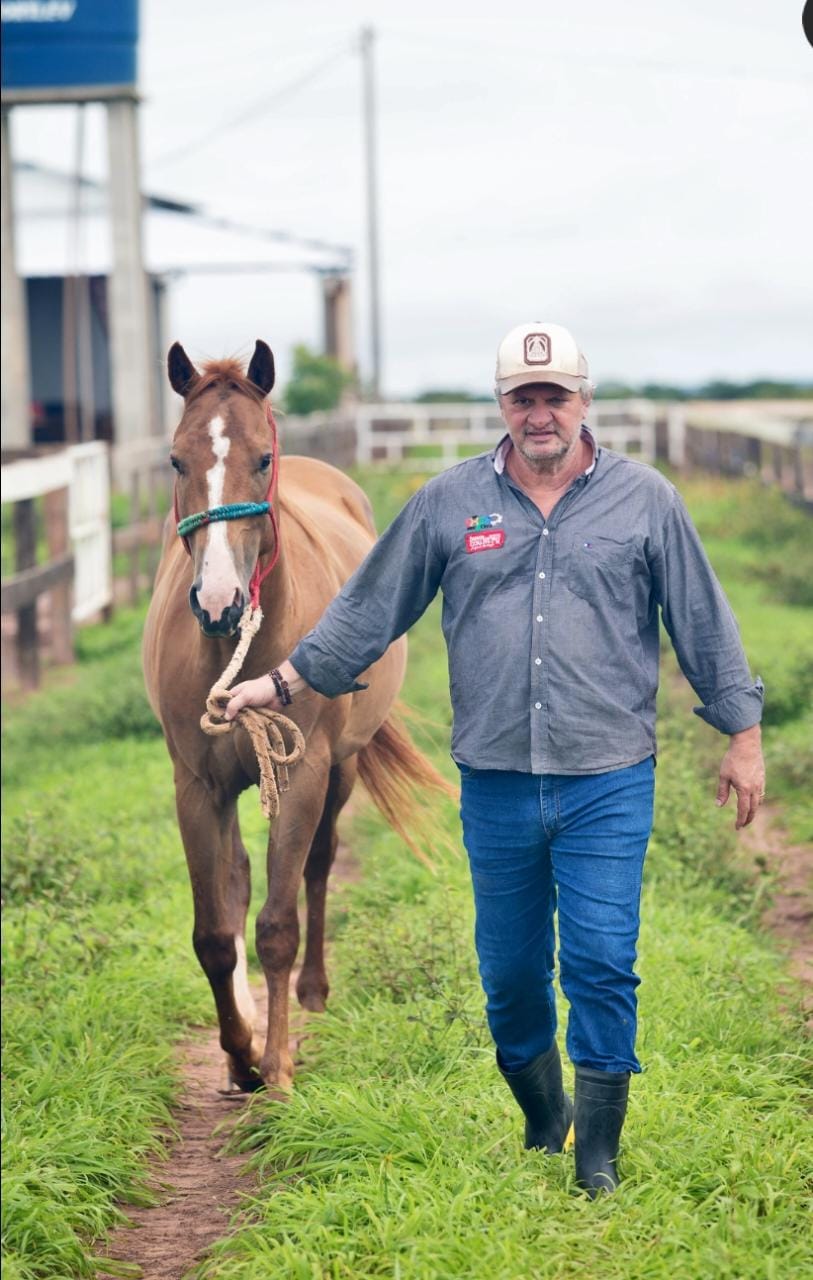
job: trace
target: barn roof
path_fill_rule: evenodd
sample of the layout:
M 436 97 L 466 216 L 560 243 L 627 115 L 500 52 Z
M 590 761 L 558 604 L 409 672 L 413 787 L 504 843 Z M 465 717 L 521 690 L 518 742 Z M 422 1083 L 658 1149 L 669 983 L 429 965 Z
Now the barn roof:
M 197 271 L 264 270 L 330 272 L 346 272 L 352 265 L 351 249 L 271 228 L 247 225 L 213 214 L 201 206 L 158 194 L 144 193 L 144 253 L 147 270 L 155 274 L 182 274 Z M 109 217 L 109 192 L 106 183 L 27 161 L 14 163 L 15 248 L 18 270 L 22 276 L 59 276 L 75 274 L 107 274 L 111 265 L 111 231 Z

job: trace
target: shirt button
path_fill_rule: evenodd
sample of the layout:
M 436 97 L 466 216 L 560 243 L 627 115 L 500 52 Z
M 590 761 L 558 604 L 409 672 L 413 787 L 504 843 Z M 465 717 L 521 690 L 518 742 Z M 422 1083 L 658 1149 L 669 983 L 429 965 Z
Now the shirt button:
M 549 531 L 547 527 L 545 527 L 542 532 L 544 537 L 545 536 L 549 536 Z
M 541 614 L 536 616 L 536 621 L 541 623 L 543 620 L 543 614 L 542 616 Z
M 535 660 L 535 665 L 541 665 L 542 659 L 538 656 Z
M 542 706 L 541 702 L 535 702 L 534 706 L 536 710 L 541 710 Z
M 545 572 L 540 572 L 539 575 L 538 575 L 540 579 L 544 580 L 546 576 Z

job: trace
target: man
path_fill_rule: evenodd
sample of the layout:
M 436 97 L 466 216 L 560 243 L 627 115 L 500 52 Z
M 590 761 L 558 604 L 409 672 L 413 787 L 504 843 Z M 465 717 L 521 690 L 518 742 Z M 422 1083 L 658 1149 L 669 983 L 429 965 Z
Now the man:
M 525 1116 L 525 1145 L 558 1154 L 574 1124 L 577 1180 L 591 1197 L 618 1184 L 616 1162 L 631 1073 L 636 1073 L 636 949 L 642 869 L 652 818 L 660 612 L 683 671 L 701 700 L 697 714 L 731 739 L 720 770 L 717 804 L 737 792 L 737 828 L 751 822 L 763 795 L 764 773 L 760 744 L 762 683 L 751 679 L 734 619 L 676 489 L 653 468 L 599 447 L 582 420 L 593 393 L 585 358 L 566 328 L 543 322 L 513 328 L 498 348 L 496 392 L 507 433 L 493 452 L 467 460 L 430 480 L 409 502 L 280 672 L 294 695 L 307 684 L 329 697 L 365 688 L 355 678 L 413 624 L 441 589 L 454 718 L 452 753 L 461 773 L 461 816 L 475 894 L 477 952 L 498 1065 Z M 555 1033 L 553 917 L 558 904 L 560 980 L 570 1005 L 566 1047 L 575 1067 L 575 1101 L 565 1095 Z M 227 715 L 246 705 L 281 706 L 270 676 L 235 686 Z

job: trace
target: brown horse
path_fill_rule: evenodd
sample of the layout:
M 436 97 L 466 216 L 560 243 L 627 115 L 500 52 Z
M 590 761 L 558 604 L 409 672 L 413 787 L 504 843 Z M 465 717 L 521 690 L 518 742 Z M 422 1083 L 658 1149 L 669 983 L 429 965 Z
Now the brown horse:
M 246 974 L 245 925 L 250 895 L 249 862 L 238 828 L 238 794 L 258 781 L 258 765 L 248 737 L 239 726 L 225 736 L 207 737 L 199 725 L 207 694 L 230 660 L 249 591 L 263 565 L 261 599 L 264 621 L 250 648 L 241 679 L 257 677 L 282 662 L 321 613 L 376 539 L 369 502 L 358 486 L 336 469 L 313 459 L 288 457 L 279 464 L 264 402 L 274 383 L 274 360 L 268 345 L 258 341 L 247 372 L 234 360 L 211 361 L 198 372 L 177 342 L 169 351 L 168 379 L 186 403 L 172 445 L 171 461 L 177 473 L 175 518 L 169 518 L 142 647 L 149 698 L 162 726 L 174 768 L 178 819 L 195 900 L 193 946 L 212 987 L 232 1083 L 247 1091 L 262 1083 L 286 1090 L 292 1083 L 293 1065 L 288 1046 L 288 983 L 299 945 L 297 893 L 304 872 L 308 929 L 304 958 L 296 989 L 302 1006 L 322 1011 L 329 990 L 324 961 L 324 922 L 327 879 L 337 843 L 336 822 L 359 774 L 390 821 L 402 832 L 408 821 L 408 787 L 448 789 L 440 777 L 392 721 L 391 711 L 405 671 L 405 640 L 396 641 L 364 676 L 368 690 L 329 701 L 312 690 L 298 695 L 288 711 L 306 738 L 305 756 L 290 772 L 290 789 L 282 795 L 280 812 L 269 833 L 267 864 L 268 894 L 256 920 L 256 945 L 268 986 L 268 1024 L 265 1042 L 255 1034 L 253 1002 Z M 270 518 L 260 513 L 199 526 L 184 544 L 176 532 L 176 520 L 227 504 L 262 504 L 277 490 Z

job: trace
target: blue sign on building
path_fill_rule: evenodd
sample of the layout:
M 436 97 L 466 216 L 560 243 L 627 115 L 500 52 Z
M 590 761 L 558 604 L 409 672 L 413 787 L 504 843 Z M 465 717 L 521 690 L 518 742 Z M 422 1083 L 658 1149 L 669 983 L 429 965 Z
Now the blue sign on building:
M 134 86 L 136 81 L 136 55 L 138 32 L 138 0 L 2 0 L 2 84 L 4 89 L 34 90 L 103 85 Z

